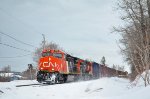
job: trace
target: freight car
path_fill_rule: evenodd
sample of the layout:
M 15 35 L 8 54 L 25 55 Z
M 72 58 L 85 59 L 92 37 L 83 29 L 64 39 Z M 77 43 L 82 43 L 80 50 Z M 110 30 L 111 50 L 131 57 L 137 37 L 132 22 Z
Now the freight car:
M 77 57 L 72 56 L 63 52 L 64 51 L 56 50 L 44 50 L 38 64 L 38 70 L 39 70 L 37 74 L 37 81 L 40 82 L 46 82 L 51 84 L 58 83 L 63 83 L 67 81 L 70 78 L 75 81 L 80 79 L 83 80 L 95 79 L 104 76 L 110 76 L 114 75 L 115 70 L 99 64 L 98 63 L 85 60 L 81 59 Z

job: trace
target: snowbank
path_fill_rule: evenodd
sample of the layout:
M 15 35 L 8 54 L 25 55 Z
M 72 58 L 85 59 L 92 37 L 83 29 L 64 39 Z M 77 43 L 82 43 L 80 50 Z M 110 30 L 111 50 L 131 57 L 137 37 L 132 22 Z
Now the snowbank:
M 136 87 L 134 86 L 139 87 L 144 87 L 145 85 L 144 81 L 142 77 L 144 77 L 146 73 L 147 72 L 143 72 L 141 75 L 137 75 L 136 79 L 131 83 L 132 87 Z M 150 76 L 150 70 L 148 71 L 149 73 Z M 150 78 L 149 77 L 149 79 L 150 79 Z
M 39 83 L 35 81 L 31 81 L 23 80 L 15 81 L 4 83 L 0 83 L 0 90 L 4 92 L 5 93 L 0 94 L 0 99 L 149 99 L 150 95 L 150 94 L 148 94 L 150 87 L 150 86 L 146 87 L 138 87 L 130 88 L 128 87 L 130 84 L 128 80 L 119 78 L 101 78 L 103 79 L 94 80 L 90 81 L 78 82 L 69 83 L 52 85 L 46 86 L 34 86 L 18 87 L 14 87 L 17 85 L 24 84 L 28 84 Z M 144 92 L 144 96 L 143 94 Z

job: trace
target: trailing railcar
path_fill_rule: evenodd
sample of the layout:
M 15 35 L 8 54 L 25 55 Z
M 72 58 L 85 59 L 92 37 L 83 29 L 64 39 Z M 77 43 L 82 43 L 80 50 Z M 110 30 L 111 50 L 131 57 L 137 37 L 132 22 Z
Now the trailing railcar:
M 100 77 L 100 71 L 101 67 L 100 69 L 100 64 L 99 64 L 95 62 L 93 62 L 92 65 L 92 76 L 95 80 L 96 79 Z

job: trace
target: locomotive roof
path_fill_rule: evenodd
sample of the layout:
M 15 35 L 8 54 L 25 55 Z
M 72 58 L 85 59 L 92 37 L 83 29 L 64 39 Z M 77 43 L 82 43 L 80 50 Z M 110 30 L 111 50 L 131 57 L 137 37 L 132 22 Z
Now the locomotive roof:
M 41 52 L 49 52 L 49 51 L 51 52 L 55 52 L 66 53 L 60 50 L 52 49 L 45 49 Z

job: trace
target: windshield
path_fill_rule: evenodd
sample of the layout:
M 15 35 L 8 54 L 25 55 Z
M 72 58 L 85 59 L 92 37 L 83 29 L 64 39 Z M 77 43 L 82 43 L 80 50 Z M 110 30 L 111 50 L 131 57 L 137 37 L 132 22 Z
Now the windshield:
M 60 53 L 53 53 L 53 56 L 57 58 L 62 58 L 62 54 Z
M 62 58 L 62 54 L 60 53 L 56 53 L 44 52 L 43 54 L 42 52 L 42 57 L 51 56 L 53 56 L 57 58 Z
M 52 56 L 52 53 L 48 52 L 44 52 L 43 54 L 42 52 L 42 57 L 51 56 Z

